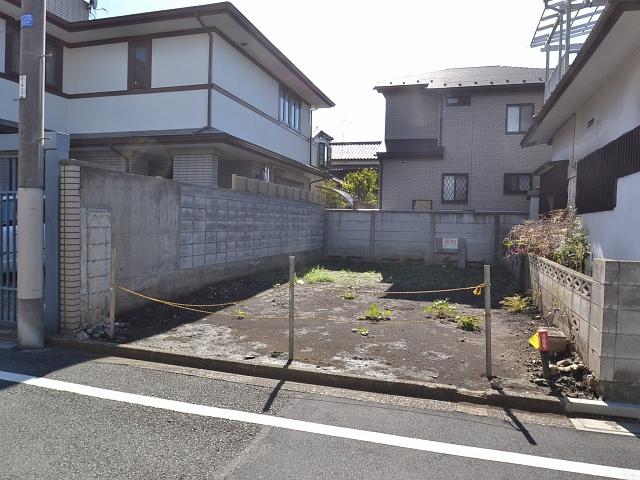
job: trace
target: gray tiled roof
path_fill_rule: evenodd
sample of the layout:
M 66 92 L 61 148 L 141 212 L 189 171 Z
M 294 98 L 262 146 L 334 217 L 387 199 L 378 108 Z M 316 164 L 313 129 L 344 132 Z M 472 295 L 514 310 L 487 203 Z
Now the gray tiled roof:
M 371 142 L 337 142 L 331 144 L 331 156 L 332 160 L 377 160 L 376 154 L 380 147 L 382 142 L 378 141 L 373 141 Z
M 453 68 L 432 72 L 405 76 L 378 85 L 377 88 L 394 86 L 411 85 L 425 85 L 429 88 L 454 88 L 522 84 L 545 84 L 545 69 L 521 67 L 497 66 L 478 67 Z

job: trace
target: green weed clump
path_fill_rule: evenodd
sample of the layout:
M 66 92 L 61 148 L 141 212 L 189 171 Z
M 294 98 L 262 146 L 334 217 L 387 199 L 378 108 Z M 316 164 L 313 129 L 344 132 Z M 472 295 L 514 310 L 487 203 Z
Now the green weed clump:
M 359 319 L 364 320 L 376 321 L 389 320 L 391 319 L 392 311 L 387 309 L 381 309 L 378 305 L 374 303 L 369 307 Z
M 357 296 L 355 292 L 351 291 L 345 291 L 341 296 L 342 299 L 347 300 L 355 300 Z
M 238 308 L 237 307 L 234 311 L 234 314 L 237 319 L 242 319 L 246 318 L 247 314 L 242 309 Z
M 511 313 L 520 313 L 527 310 L 531 304 L 531 299 L 528 297 L 522 296 L 518 294 L 513 295 L 505 297 L 500 303 L 505 309 Z
M 471 332 L 476 332 L 480 330 L 480 320 L 476 317 L 468 315 L 461 315 L 456 317 L 456 321 L 460 329 Z
M 304 277 L 305 283 L 313 284 L 318 283 L 332 283 L 336 281 L 333 274 L 331 271 L 319 266 L 315 266 L 308 271 Z
M 423 308 L 423 312 L 431 314 L 440 319 L 454 319 L 458 313 L 458 309 L 457 305 L 452 304 L 447 300 L 436 300 L 430 305 Z

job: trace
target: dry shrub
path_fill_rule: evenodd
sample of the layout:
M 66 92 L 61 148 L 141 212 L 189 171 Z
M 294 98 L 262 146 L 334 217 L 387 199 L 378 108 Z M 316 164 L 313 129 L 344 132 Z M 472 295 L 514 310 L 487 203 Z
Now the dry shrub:
M 579 272 L 583 272 L 589 251 L 587 237 L 580 219 L 572 208 L 561 210 L 555 210 L 545 215 L 538 220 L 529 220 L 513 227 L 505 241 L 508 256 L 532 254 L 546 258 Z

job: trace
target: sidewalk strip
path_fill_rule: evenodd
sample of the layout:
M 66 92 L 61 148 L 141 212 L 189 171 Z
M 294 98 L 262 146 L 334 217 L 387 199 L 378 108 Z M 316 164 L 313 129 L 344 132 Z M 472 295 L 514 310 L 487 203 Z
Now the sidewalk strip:
M 537 468 L 623 480 L 640 480 L 640 470 L 636 470 L 543 457 L 504 451 L 459 445 L 367 431 L 239 411 L 170 400 L 93 387 L 38 377 L 29 376 L 10 372 L 0 371 L 0 380 L 58 391 L 160 409 L 189 414 L 247 423 L 358 441 L 434 453 Z

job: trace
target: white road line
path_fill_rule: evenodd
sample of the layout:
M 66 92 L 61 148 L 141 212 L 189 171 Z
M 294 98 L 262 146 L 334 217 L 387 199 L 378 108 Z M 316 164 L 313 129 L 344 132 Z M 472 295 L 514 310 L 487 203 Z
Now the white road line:
M 636 470 L 543 457 L 489 449 L 466 446 L 334 426 L 213 407 L 194 404 L 64 382 L 41 377 L 34 377 L 8 372 L 0 371 L 0 380 L 86 396 L 184 413 L 297 431 L 365 442 L 448 455 L 579 474 L 626 480 L 640 480 L 640 470 Z

